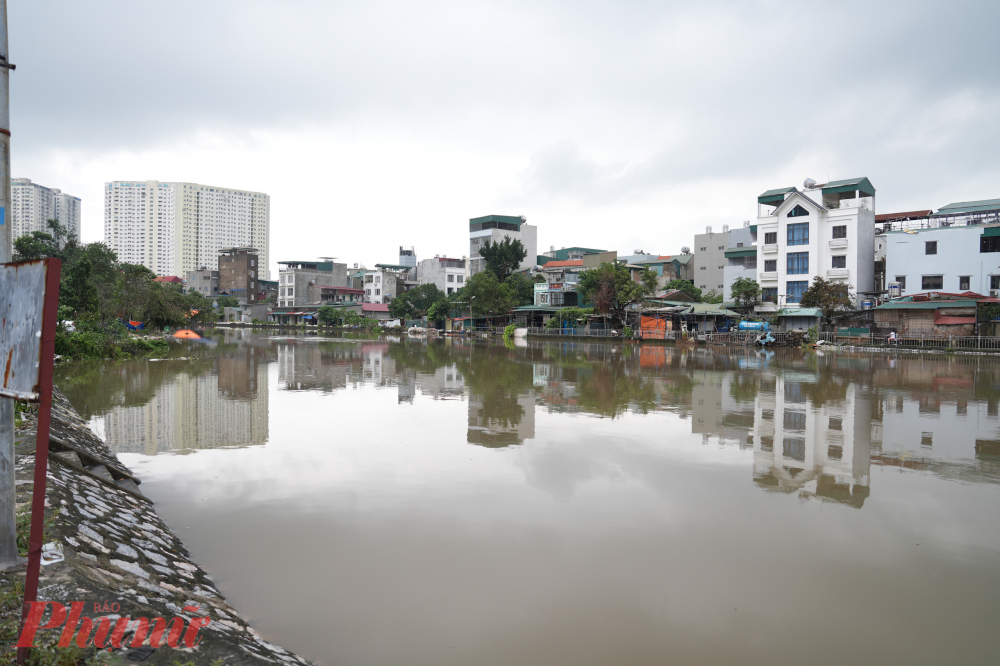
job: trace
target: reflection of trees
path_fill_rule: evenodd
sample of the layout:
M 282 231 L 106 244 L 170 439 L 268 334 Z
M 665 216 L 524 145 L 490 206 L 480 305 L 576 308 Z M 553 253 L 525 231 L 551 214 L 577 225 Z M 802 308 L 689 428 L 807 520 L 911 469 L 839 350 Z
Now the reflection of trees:
M 466 355 L 458 353 L 453 347 L 446 345 L 444 340 L 432 340 L 425 342 L 421 340 L 412 340 L 404 337 L 400 342 L 391 346 L 388 351 L 388 356 L 404 367 L 422 374 L 432 374 L 439 369 L 454 364 Z
M 515 431 L 525 418 L 525 410 L 518 399 L 529 394 L 533 385 L 532 365 L 516 360 L 511 351 L 499 345 L 476 350 L 467 356 L 459 356 L 456 361 L 470 391 L 469 399 L 470 403 L 468 442 L 476 444 L 497 447 L 521 443 L 519 433 Z
M 730 396 L 737 402 L 751 402 L 756 398 L 758 390 L 756 373 L 742 371 L 734 373 L 731 380 L 729 387 Z
M 581 378 L 578 387 L 578 404 L 581 409 L 600 415 L 614 417 L 623 414 L 631 405 L 644 414 L 657 407 L 657 393 L 653 382 L 638 375 L 627 375 L 625 362 L 610 359 L 607 363 L 595 366 L 594 371 L 589 377 Z
M 54 381 L 85 420 L 97 415 L 102 415 L 119 406 L 127 407 L 144 405 L 154 398 L 163 383 L 180 374 L 196 376 L 215 369 L 215 348 L 193 349 L 184 348 L 175 355 L 194 354 L 212 354 L 191 360 L 169 360 L 85 361 L 62 365 L 55 368 Z

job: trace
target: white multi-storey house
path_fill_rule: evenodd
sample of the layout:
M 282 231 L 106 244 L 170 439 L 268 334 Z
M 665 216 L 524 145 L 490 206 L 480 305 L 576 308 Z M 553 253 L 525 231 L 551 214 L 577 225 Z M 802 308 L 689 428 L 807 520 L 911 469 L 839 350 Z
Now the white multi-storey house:
M 11 203 L 10 210 L 13 239 L 38 231 L 49 232 L 47 222 L 51 219 L 58 220 L 67 232 L 79 237 L 81 216 L 81 200 L 77 197 L 64 193 L 60 189 L 44 187 L 26 178 L 17 178 L 11 180 Z
M 470 219 L 470 252 L 468 264 L 470 277 L 482 271 L 485 267 L 485 260 L 480 256 L 479 249 L 487 242 L 500 242 L 503 238 L 508 237 L 521 241 L 527 253 L 520 266 L 521 270 L 528 269 L 537 264 L 537 227 L 526 223 L 526 217 L 520 217 L 497 215 L 489 215 L 482 217 Z
M 757 267 L 763 302 L 757 311 L 771 311 L 800 302 L 803 293 L 817 276 L 833 281 L 849 284 L 855 294 L 874 289 L 874 255 L 875 189 L 867 178 L 854 178 L 822 184 L 806 179 L 803 191 L 790 187 L 766 191 L 758 197 L 757 248 Z
M 269 279 L 269 194 L 181 182 L 150 181 L 114 181 L 105 184 L 105 241 L 123 261 L 145 265 L 160 276 L 173 275 L 182 276 L 201 267 L 216 271 L 219 250 L 228 247 L 252 247 L 257 249 L 261 268 L 261 278 Z

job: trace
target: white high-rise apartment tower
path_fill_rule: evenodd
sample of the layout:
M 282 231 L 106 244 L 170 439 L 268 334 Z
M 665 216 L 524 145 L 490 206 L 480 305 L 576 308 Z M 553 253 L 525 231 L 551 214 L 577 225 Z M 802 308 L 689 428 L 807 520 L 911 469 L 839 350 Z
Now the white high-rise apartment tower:
M 150 181 L 113 181 L 105 185 L 105 241 L 117 254 L 120 260 L 146 266 L 161 276 L 186 276 L 188 272 L 204 267 L 217 271 L 219 249 L 235 247 L 252 247 L 257 249 L 263 278 L 269 275 L 269 194 L 181 182 Z
M 38 231 L 48 232 L 47 220 L 56 219 L 70 232 L 79 237 L 81 216 L 81 200 L 77 197 L 63 193 L 60 189 L 44 187 L 26 178 L 16 178 L 11 181 L 12 187 L 11 218 L 13 239 Z

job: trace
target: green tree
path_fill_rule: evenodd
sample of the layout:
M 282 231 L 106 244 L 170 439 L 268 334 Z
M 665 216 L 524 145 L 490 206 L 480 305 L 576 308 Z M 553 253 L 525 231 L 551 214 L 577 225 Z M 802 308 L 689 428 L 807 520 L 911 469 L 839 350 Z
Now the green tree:
M 88 257 L 84 256 L 68 267 L 64 273 L 61 281 L 60 298 L 60 303 L 70 309 L 74 316 L 81 314 L 96 312 L 99 304 L 97 290 L 91 280 L 93 269 L 92 261 Z
M 480 254 L 486 262 L 486 270 L 492 273 L 499 282 L 504 283 L 511 274 L 519 268 L 528 253 L 521 242 L 508 236 L 497 242 L 486 241 L 480 248 Z
M 594 311 L 611 318 L 614 324 L 623 324 L 629 307 L 642 301 L 655 291 L 657 283 L 657 274 L 647 267 L 643 268 L 637 279 L 633 279 L 631 270 L 622 264 L 615 262 L 606 262 L 597 267 L 581 272 L 577 291 L 581 298 L 594 304 Z
M 833 317 L 837 314 L 854 310 L 855 298 L 850 284 L 830 281 L 816 275 L 812 284 L 803 294 L 798 307 L 807 308 L 819 308 L 822 312 L 827 325 L 832 324 Z
M 759 301 L 761 289 L 758 283 L 754 280 L 748 278 L 740 277 L 735 280 L 731 286 L 731 296 L 737 305 L 748 306 L 757 304 Z
M 679 290 L 689 295 L 697 302 L 702 302 L 702 290 L 698 288 L 690 281 L 681 279 L 674 279 L 669 282 L 664 289 L 669 290 Z
M 239 302 L 235 297 L 227 295 L 219 295 L 215 300 L 219 308 L 222 309 L 228 307 L 232 308 L 238 306 Z
M 343 317 L 340 309 L 329 305 L 324 305 L 318 308 L 318 319 L 321 324 L 331 326 L 339 324 Z
M 510 287 L 515 299 L 515 305 L 529 305 L 533 304 L 534 298 L 534 283 L 524 275 L 515 273 L 509 276 L 505 281 L 505 285 Z
M 435 284 L 429 283 L 414 288 L 394 298 L 389 305 L 390 318 L 411 319 L 420 318 L 426 315 L 430 309 L 436 302 L 446 300 L 447 296 Z
M 507 313 L 516 303 L 516 295 L 511 287 L 498 281 L 494 274 L 489 271 L 483 271 L 474 275 L 466 282 L 466 286 L 456 293 L 454 303 L 462 311 L 471 311 L 474 316 L 485 316 L 490 318 Z
M 58 258 L 65 260 L 74 254 L 78 246 L 76 236 L 67 230 L 58 220 L 50 219 L 47 223 L 48 232 L 34 231 L 15 239 L 13 245 L 14 252 L 13 261 L 35 260 L 45 258 Z
M 434 322 L 439 322 L 448 318 L 452 311 L 459 309 L 454 299 L 446 299 L 435 302 L 428 310 L 427 315 L 429 321 Z
M 713 304 L 722 304 L 724 299 L 723 295 L 714 288 L 703 294 L 702 298 L 702 302 Z

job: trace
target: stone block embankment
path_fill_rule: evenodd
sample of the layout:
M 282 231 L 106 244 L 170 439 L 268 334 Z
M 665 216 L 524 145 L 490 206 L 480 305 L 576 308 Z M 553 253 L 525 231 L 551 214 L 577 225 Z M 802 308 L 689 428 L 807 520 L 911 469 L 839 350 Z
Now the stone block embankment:
M 112 625 L 121 616 L 171 619 L 182 617 L 187 627 L 195 616 L 207 617 L 211 621 L 198 632 L 203 641 L 195 648 L 150 647 L 147 636 L 145 646 L 112 651 L 126 663 L 170 664 L 184 662 L 207 665 L 220 663 L 305 665 L 308 661 L 264 640 L 227 602 L 207 573 L 192 560 L 181 541 L 158 516 L 152 502 L 141 494 L 141 482 L 89 428 L 58 389 L 54 397 L 51 446 L 46 495 L 46 542 L 61 542 L 66 560 L 42 567 L 37 599 L 69 604 L 84 601 L 84 614 L 97 626 L 98 618 L 110 617 Z M 29 419 L 28 426 L 17 431 L 16 479 L 18 507 L 30 507 L 35 459 L 35 423 Z M 23 566 L 20 571 L 3 573 L 3 584 L 10 585 L 24 576 Z M 135 636 L 128 631 L 122 644 L 131 645 Z

